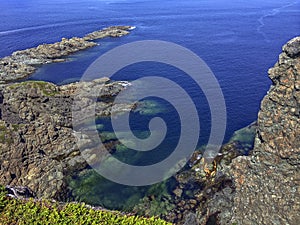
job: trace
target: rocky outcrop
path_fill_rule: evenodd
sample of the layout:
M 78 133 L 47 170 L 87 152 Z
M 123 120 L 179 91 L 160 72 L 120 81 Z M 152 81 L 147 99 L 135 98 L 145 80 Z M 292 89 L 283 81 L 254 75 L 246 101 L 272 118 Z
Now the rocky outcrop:
M 288 42 L 283 48 L 283 51 L 279 58 L 279 60 L 273 68 L 269 70 L 269 75 L 273 83 L 268 93 L 263 100 L 261 104 L 261 108 L 258 117 L 258 126 L 254 149 L 251 157 L 239 157 L 234 160 L 231 166 L 236 192 L 234 197 L 232 223 L 243 224 L 286 224 L 295 225 L 300 224 L 300 156 L 300 36 Z
M 125 35 L 129 34 L 129 30 L 131 30 L 135 28 L 136 27 L 128 26 L 111 26 L 113 27 L 105 28 L 102 30 L 93 32 L 86 35 L 83 39 L 86 40 L 94 40 L 103 38 L 108 37 L 121 37 Z
M 153 210 L 153 206 L 158 204 L 161 206 L 155 214 L 166 220 L 179 225 L 202 224 L 216 224 L 212 222 L 217 220 L 218 214 L 222 210 L 222 214 L 218 221 L 224 224 L 230 221 L 232 215 L 231 210 L 233 206 L 234 186 L 230 176 L 230 165 L 233 159 L 239 156 L 247 154 L 249 147 L 253 146 L 254 134 L 255 134 L 256 124 L 254 123 L 236 132 L 228 143 L 223 145 L 218 155 L 212 163 L 208 163 L 202 156 L 203 151 L 200 149 L 194 152 L 188 163 L 188 165 L 174 176 L 172 188 L 172 197 L 166 195 L 160 196 L 151 196 L 144 197 L 140 203 L 135 206 L 134 210 L 143 215 L 151 216 L 151 210 Z
M 107 37 L 120 37 L 129 34 L 129 31 L 134 27 L 128 26 L 112 26 L 99 31 L 88 34 L 83 38 L 75 37 L 68 39 L 64 38 L 59 42 L 52 44 L 42 44 L 37 47 L 19 51 L 15 52 L 10 56 L 0 59 L 0 83 L 5 83 L 19 79 L 27 77 L 36 71 L 37 66 L 50 63 L 67 61 L 64 57 L 71 54 L 97 45 L 97 43 L 90 41 L 92 40 L 99 39 Z
M 66 178 L 74 172 L 86 167 L 87 165 L 79 149 L 85 148 L 88 155 L 93 155 L 92 152 L 98 147 L 93 145 L 93 141 L 87 138 L 85 142 L 77 143 L 72 128 L 72 112 L 73 96 L 77 89 L 100 88 L 102 89 L 99 99 L 103 97 L 107 101 L 100 101 L 96 103 L 96 116 L 108 116 L 112 113 L 117 113 L 131 110 L 135 106 L 132 104 L 120 104 L 111 111 L 114 98 L 120 91 L 124 89 L 128 82 L 112 82 L 107 78 L 102 78 L 94 81 L 77 83 L 61 86 L 57 86 L 51 83 L 36 81 L 30 81 L 2 86 L 1 93 L 0 109 L 1 113 L 0 124 L 0 181 L 2 185 L 21 186 L 25 186 L 32 190 L 38 197 L 49 198 L 54 198 L 62 200 L 66 199 L 68 192 Z M 82 98 L 82 102 L 90 102 L 89 95 Z
M 214 224 L 231 224 L 254 225 L 285 224 L 296 225 L 300 224 L 299 214 L 300 210 L 300 36 L 293 39 L 283 46 L 283 51 L 274 67 L 269 70 L 269 75 L 273 83 L 268 93 L 262 101 L 257 123 L 236 132 L 230 143 L 223 146 L 220 153 L 211 164 L 207 164 L 199 152 L 195 152 L 190 161 L 190 169 L 182 171 L 175 176 L 178 186 L 173 190 L 174 198 L 167 203 L 175 205 L 164 218 L 177 224 L 199 224 L 203 225 Z M 254 145 L 248 142 L 253 138 L 252 131 L 254 127 L 256 131 Z M 240 141 L 245 139 L 245 143 Z

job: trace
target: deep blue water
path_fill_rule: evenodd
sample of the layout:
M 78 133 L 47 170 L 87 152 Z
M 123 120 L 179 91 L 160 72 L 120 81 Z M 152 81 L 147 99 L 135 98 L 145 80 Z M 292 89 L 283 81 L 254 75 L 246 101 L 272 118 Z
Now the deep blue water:
M 216 76 L 222 88 L 226 101 L 228 113 L 228 123 L 227 138 L 234 131 L 250 123 L 256 119 L 261 99 L 269 88 L 270 82 L 267 76 L 267 71 L 276 61 L 281 50 L 281 46 L 289 39 L 299 34 L 300 26 L 299 16 L 300 8 L 300 3 L 294 0 L 262 1 L 248 1 L 234 0 L 229 2 L 224 0 L 210 1 L 206 0 L 198 1 L 189 0 L 185 1 L 173 0 L 156 1 L 88 0 L 78 1 L 74 0 L 54 1 L 41 0 L 37 1 L 29 1 L 14 0 L 8 1 L 0 0 L 0 14 L 2 21 L 0 25 L 0 58 L 9 55 L 14 51 L 36 46 L 43 43 L 50 43 L 58 41 L 63 37 L 82 36 L 87 33 L 111 25 L 133 25 L 138 27 L 130 35 L 119 39 L 108 39 L 101 41 L 103 45 L 75 55 L 75 61 L 66 63 L 44 66 L 34 78 L 47 80 L 59 83 L 65 80 L 80 77 L 91 62 L 104 52 L 116 46 L 133 41 L 139 40 L 156 39 L 174 42 L 190 49 L 204 59 Z M 130 71 L 119 78 L 132 80 L 137 76 Z M 180 79 L 179 75 L 174 79 Z
M 277 60 L 283 44 L 294 36 L 299 35 L 300 25 L 300 1 L 292 0 L 263 1 L 259 0 L 244 1 L 240 0 L 227 1 L 223 0 L 184 0 L 141 0 L 137 1 L 123 0 L 58 0 L 48 1 L 44 0 L 34 1 L 12 0 L 8 1 L 0 0 L 0 57 L 6 56 L 17 50 L 33 47 L 43 43 L 52 43 L 58 41 L 63 37 L 83 36 L 89 32 L 113 25 L 132 25 L 137 27 L 130 35 L 120 38 L 107 38 L 99 41 L 100 45 L 72 56 L 69 62 L 42 66 L 31 79 L 45 80 L 57 83 L 64 83 L 79 79 L 89 65 L 98 57 L 105 52 L 117 46 L 134 41 L 151 39 L 169 41 L 179 44 L 191 50 L 201 57 L 213 71 L 219 82 L 225 97 L 227 109 L 227 128 L 225 141 L 229 139 L 233 132 L 247 125 L 256 120 L 261 100 L 268 90 L 271 83 L 267 75 L 267 70 L 274 65 Z M 201 90 L 195 89 L 193 83 L 186 79 L 184 73 L 172 68 L 155 64 L 138 64 L 124 69 L 113 77 L 118 80 L 133 80 L 137 78 L 154 74 L 159 74 L 169 78 L 182 85 L 192 97 L 201 95 Z M 210 127 L 210 116 L 205 97 L 201 97 L 197 107 L 201 115 L 201 136 L 199 144 L 205 143 Z M 172 134 L 177 132 L 176 125 Z

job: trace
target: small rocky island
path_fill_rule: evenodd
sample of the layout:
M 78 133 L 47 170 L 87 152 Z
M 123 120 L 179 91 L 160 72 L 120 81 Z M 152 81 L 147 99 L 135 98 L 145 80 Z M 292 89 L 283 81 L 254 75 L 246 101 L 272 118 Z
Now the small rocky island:
M 28 49 L 15 52 L 10 56 L 0 59 L 0 84 L 5 83 L 16 80 L 25 78 L 29 76 L 35 72 L 38 66 L 51 63 L 57 62 L 61 62 L 66 61 L 65 57 L 71 54 L 97 45 L 93 40 L 99 39 L 107 37 L 120 37 L 129 34 L 129 30 L 135 29 L 131 26 L 113 26 L 111 27 L 105 28 L 99 31 L 92 32 L 81 38 L 75 37 L 68 39 L 64 38 L 59 42 L 52 44 L 43 44 L 36 47 Z

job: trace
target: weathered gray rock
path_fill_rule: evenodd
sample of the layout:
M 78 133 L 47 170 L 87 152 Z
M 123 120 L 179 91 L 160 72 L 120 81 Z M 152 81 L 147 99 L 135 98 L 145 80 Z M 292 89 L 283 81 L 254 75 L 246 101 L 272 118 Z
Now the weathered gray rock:
M 124 82 L 111 82 L 107 77 L 90 82 L 77 83 L 61 86 L 57 86 L 51 83 L 36 81 L 30 81 L 8 85 L 2 87 L 1 94 L 0 109 L 1 113 L 0 124 L 0 182 L 2 185 L 21 186 L 25 186 L 32 190 L 39 197 L 48 198 L 65 199 L 68 193 L 66 177 L 76 171 L 85 168 L 87 164 L 79 149 L 86 149 L 84 154 L 88 155 L 93 155 L 93 151 L 99 151 L 92 140 L 88 138 L 83 142 L 77 143 L 72 127 L 72 110 L 73 96 L 77 89 L 86 88 L 103 88 L 99 98 L 106 96 L 107 102 L 100 101 L 96 104 L 101 106 L 96 108 L 96 116 L 110 115 L 114 97 L 119 92 L 124 88 Z M 132 109 L 132 104 L 123 104 L 117 108 L 121 112 Z M 89 102 L 88 95 L 83 101 Z M 112 113 L 119 113 L 116 110 Z
M 300 41 L 300 37 L 297 37 L 295 38 L 291 41 L 287 43 L 287 44 L 283 46 L 283 50 L 289 57 L 294 58 L 298 56 L 299 56 L 300 52 L 300 47 L 299 49 Z
M 86 35 L 83 39 L 86 40 L 93 40 L 102 38 L 107 37 L 120 37 L 129 34 L 129 30 L 131 30 L 135 28 L 131 26 L 111 26 L 113 27 L 106 28 L 102 30 L 93 32 Z
M 186 216 L 184 225 L 198 225 L 198 223 L 196 215 L 192 213 L 191 213 Z

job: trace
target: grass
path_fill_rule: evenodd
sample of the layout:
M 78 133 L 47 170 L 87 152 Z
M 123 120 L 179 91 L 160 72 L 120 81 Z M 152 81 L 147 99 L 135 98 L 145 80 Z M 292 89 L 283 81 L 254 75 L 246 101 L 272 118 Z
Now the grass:
M 59 93 L 58 92 L 57 89 L 55 85 L 51 83 L 43 81 L 25 81 L 23 82 L 14 84 L 9 86 L 10 89 L 21 88 L 19 87 L 34 88 L 39 89 L 44 94 L 42 95 L 49 96 L 54 96 Z
M 5 134 L 6 136 L 6 127 L 2 125 L 0 125 L 0 143 L 4 143 L 5 139 L 6 139 Z
M 154 217 L 149 218 L 145 218 L 132 215 L 125 215 L 118 212 L 99 210 L 94 210 L 82 203 L 68 203 L 61 205 L 46 200 L 36 201 L 32 199 L 26 200 L 11 199 L 6 196 L 7 193 L 4 187 L 0 186 L 0 225 L 17 224 L 23 225 L 28 224 L 32 225 L 39 224 L 43 225 L 52 224 L 59 224 L 66 225 L 70 224 L 95 225 L 93 224 L 114 225 L 116 224 L 121 225 L 170 225 L 172 224 Z
M 7 128 L 4 122 L 0 122 L 0 143 L 5 144 L 12 144 L 13 142 L 11 135 L 12 135 L 11 131 Z

